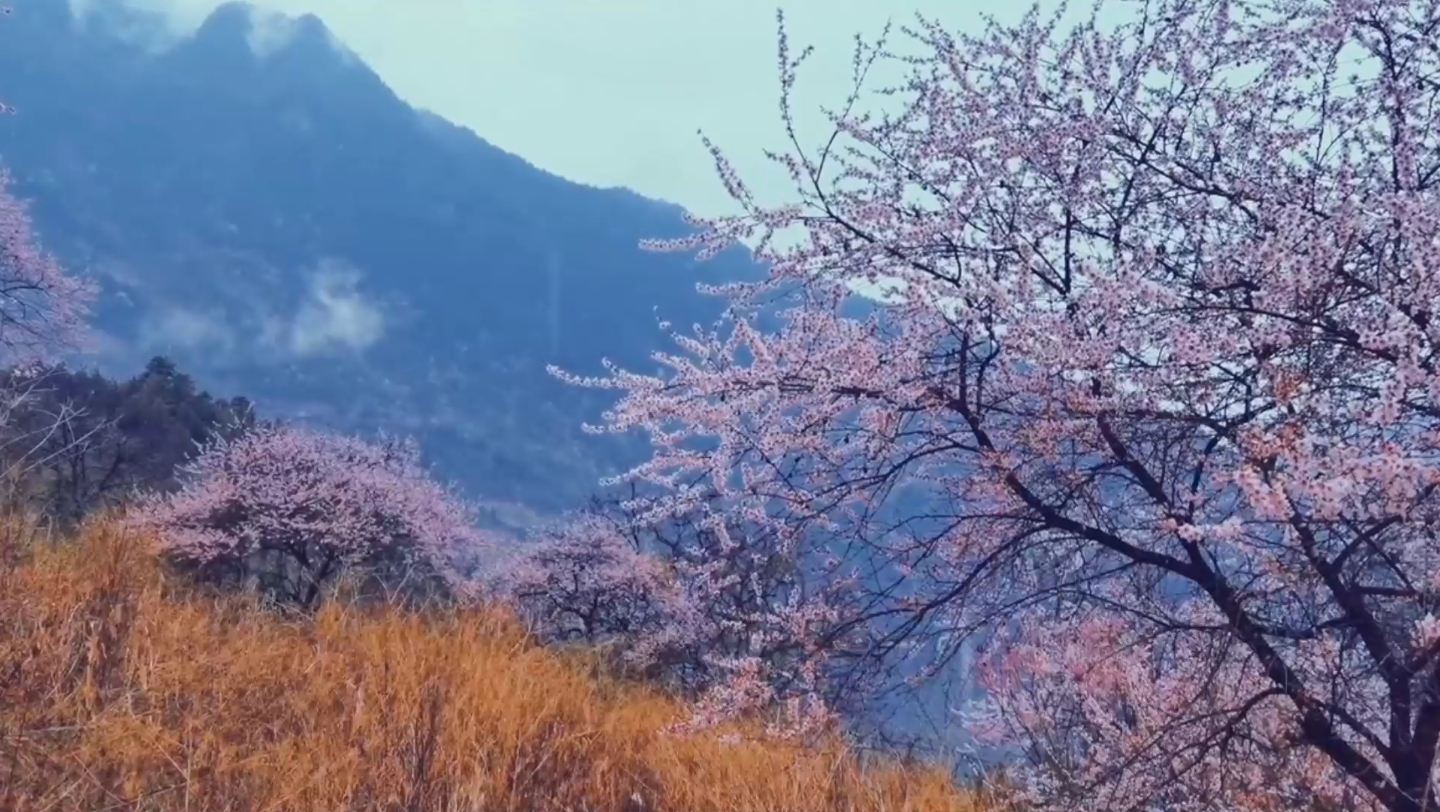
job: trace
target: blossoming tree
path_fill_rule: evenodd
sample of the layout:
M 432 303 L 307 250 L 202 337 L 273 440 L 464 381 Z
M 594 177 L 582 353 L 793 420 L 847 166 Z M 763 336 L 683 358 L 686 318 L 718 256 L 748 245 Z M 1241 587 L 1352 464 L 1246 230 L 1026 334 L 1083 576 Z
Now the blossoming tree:
M 94 294 L 94 287 L 88 280 L 69 274 L 57 260 L 38 244 L 26 204 L 12 194 L 10 174 L 0 168 L 0 354 L 0 363 L 13 366 L 52 360 L 57 353 L 79 348 L 83 343 L 85 322 Z
M 0 461 L 7 487 L 15 487 L 44 463 L 52 462 L 55 454 L 70 455 L 82 449 L 91 438 L 70 432 L 75 412 L 69 403 L 61 403 L 52 411 L 40 407 L 39 391 L 46 386 L 47 370 L 67 353 L 83 348 L 87 337 L 86 322 L 96 290 L 89 280 L 71 274 L 39 244 L 26 203 L 12 194 L 10 174 L 0 166 L 0 370 Z M 17 495 L 7 490 L 5 496 Z
M 964 36 L 923 18 L 904 31 L 914 48 L 857 47 L 855 95 L 831 115 L 834 134 L 813 150 L 803 147 L 789 110 L 797 63 L 781 38 L 782 112 L 793 148 L 775 159 L 796 183 L 794 204 L 760 205 L 718 150 L 719 174 L 744 212 L 697 222 L 700 235 L 653 246 L 712 254 L 744 238 L 771 267 L 767 282 L 731 286 L 728 325 L 679 336 L 660 376 L 624 371 L 577 382 L 621 390 L 605 429 L 649 431 L 654 457 L 626 476 L 663 487 L 652 514 L 697 507 L 690 483 L 702 478 L 735 508 L 780 526 L 829 522 L 894 562 L 889 571 L 913 585 L 887 606 L 946 626 L 948 647 L 982 630 L 990 639 L 982 670 L 989 703 L 971 722 L 978 733 L 1018 745 L 1030 766 L 1020 782 L 1035 808 L 1158 810 L 1325 808 L 1417 812 L 1438 806 L 1434 763 L 1440 740 L 1440 357 L 1440 4 L 1430 0 L 1148 0 L 1116 7 L 1124 22 L 1102 26 L 1103 1 L 1077 26 L 1038 12 Z M 884 63 L 905 74 L 870 111 L 859 104 L 865 72 Z M 858 287 L 885 292 L 887 304 L 862 319 L 842 309 Z M 875 519 L 903 493 L 921 520 L 883 525 Z M 755 311 L 781 301 L 780 329 L 761 329 Z
M 548 528 L 541 539 L 514 559 L 502 575 L 506 595 L 535 626 L 535 631 L 549 642 L 582 642 L 591 646 L 610 645 L 619 648 L 622 661 L 635 660 L 634 652 L 670 627 L 676 613 L 687 609 L 673 573 L 658 557 L 644 553 L 616 527 L 593 515 L 583 515 Z
M 85 322 L 96 289 L 90 281 L 69 274 L 59 262 L 39 245 L 26 203 L 12 194 L 12 179 L 8 171 L 0 166 L 0 362 L 8 367 L 25 366 L 54 360 L 54 354 L 79 348 L 85 336 Z M 13 109 L 0 100 L 0 114 L 13 113 Z M 9 16 L 13 11 L 9 6 L 0 6 L 0 16 Z
M 687 729 L 710 726 L 744 712 L 772 713 L 774 734 L 789 735 L 811 732 L 834 722 L 832 710 L 860 698 L 872 675 L 861 672 L 872 663 L 861 657 L 842 658 L 864 644 L 862 629 L 844 622 L 858 613 L 846 601 L 856 593 L 843 581 L 809 584 L 793 550 L 770 528 L 711 513 L 704 524 L 687 515 L 650 523 L 638 521 L 622 501 L 596 500 L 589 510 L 557 522 L 500 573 L 505 594 L 549 641 L 577 641 L 609 651 L 615 664 L 700 701 Z
M 185 485 L 174 493 L 150 495 L 142 499 L 131 516 L 136 526 L 157 533 L 164 550 L 205 577 L 233 582 L 254 579 L 266 595 L 308 609 L 323 597 L 323 588 L 348 572 L 412 580 L 415 585 L 436 583 L 464 596 L 473 590 L 475 565 L 482 564 L 488 539 L 474 527 L 472 508 L 427 476 L 414 443 L 386 438 L 377 444 L 296 427 L 264 425 L 232 438 L 215 439 L 184 469 Z

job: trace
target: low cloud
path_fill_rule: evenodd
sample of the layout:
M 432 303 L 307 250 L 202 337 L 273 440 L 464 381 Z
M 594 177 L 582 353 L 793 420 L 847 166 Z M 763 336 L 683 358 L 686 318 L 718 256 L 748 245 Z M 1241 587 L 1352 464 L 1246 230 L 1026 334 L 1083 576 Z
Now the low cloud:
M 310 275 L 308 292 L 294 316 L 275 334 L 272 324 L 271 336 L 294 356 L 307 357 L 342 351 L 360 352 L 378 342 L 385 332 L 384 312 L 365 298 L 358 288 L 362 275 L 352 267 L 335 260 L 326 260 Z
M 292 360 L 362 352 L 382 339 L 388 322 L 384 310 L 361 291 L 362 273 L 346 263 L 331 258 L 303 274 L 299 297 L 276 295 L 274 287 L 258 295 L 241 295 L 219 308 L 201 309 L 187 303 L 161 302 L 154 304 L 141 324 L 136 338 L 144 352 L 190 355 L 202 351 L 216 358 L 267 357 L 276 360 Z
M 302 23 L 301 19 L 273 11 L 256 9 L 252 7 L 250 11 L 250 29 L 246 39 L 256 57 L 262 59 L 282 50 L 291 43 L 302 30 Z
M 310 15 L 295 16 L 277 11 L 252 7 L 250 9 L 250 29 L 246 40 L 255 56 L 262 60 L 285 49 L 309 26 L 322 27 L 322 22 Z M 358 57 L 328 29 L 324 28 L 325 41 L 334 52 L 348 61 L 358 61 Z
M 193 33 L 219 3 L 196 3 L 171 0 L 68 0 L 69 9 L 76 25 L 104 31 L 116 38 L 154 53 L 165 51 Z
M 224 4 L 224 0 L 67 0 L 72 15 L 79 25 L 94 25 L 120 39 L 154 52 L 164 51 L 193 34 L 214 10 Z M 249 28 L 246 39 L 254 55 L 262 60 L 285 49 L 309 25 L 317 24 L 315 19 L 303 14 L 294 14 L 246 3 Z M 357 59 L 351 50 L 326 29 L 326 40 L 337 54 L 352 60 Z
M 236 336 L 227 323 L 223 313 L 205 312 L 180 306 L 167 306 L 146 320 L 141 327 L 140 338 L 143 345 L 165 352 L 211 349 L 226 352 L 233 350 L 236 343 Z

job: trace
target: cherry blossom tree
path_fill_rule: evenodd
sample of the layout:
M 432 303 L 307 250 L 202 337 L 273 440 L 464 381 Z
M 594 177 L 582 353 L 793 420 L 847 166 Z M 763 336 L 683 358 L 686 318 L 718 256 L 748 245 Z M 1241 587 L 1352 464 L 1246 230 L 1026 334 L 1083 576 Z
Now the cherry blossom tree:
M 711 487 L 730 509 L 775 528 L 828 527 L 871 549 L 897 583 L 874 615 L 907 616 L 945 631 L 932 647 L 902 645 L 916 625 L 891 625 L 888 653 L 940 662 L 967 639 L 988 641 L 981 671 L 988 699 L 968 723 L 1022 753 L 1024 799 L 1038 809 L 1209 810 L 1310 808 L 1418 812 L 1438 807 L 1434 762 L 1440 743 L 1440 369 L 1440 4 L 1432 0 L 1146 0 L 1121 6 L 1102 1 L 1077 25 L 1039 12 L 965 36 L 925 18 L 902 30 L 909 48 L 860 43 L 855 56 L 856 91 L 829 115 L 834 131 L 813 151 L 801 143 L 790 108 L 798 63 L 780 30 L 781 112 L 792 147 L 773 158 L 795 183 L 794 203 L 762 205 L 715 147 L 717 170 L 742 212 L 695 222 L 700 234 L 651 246 L 711 255 L 743 239 L 770 268 L 768 280 L 716 289 L 732 302 L 722 325 L 675 336 L 677 351 L 656 355 L 665 372 L 568 380 L 621 392 L 601 431 L 646 430 L 654 456 L 621 478 L 663 489 L 644 508 L 652 518 L 706 507 L 698 494 Z M 859 103 L 874 66 L 895 67 L 899 81 Z M 885 299 L 868 316 L 853 315 L 857 289 Z M 779 329 L 762 328 L 758 313 L 779 307 Z M 1124 21 L 1101 24 L 1112 6 Z
M 81 348 L 85 334 L 85 322 L 96 290 L 89 280 L 69 274 L 57 260 L 38 244 L 26 204 L 12 194 L 10 174 L 0 167 L 0 362 L 9 367 L 51 360 L 58 354 Z
M 324 588 L 349 571 L 387 578 L 406 577 L 419 584 L 444 586 L 451 594 L 470 596 L 489 541 L 473 524 L 473 509 L 427 475 L 414 442 L 385 438 L 376 443 L 289 426 L 264 425 L 235 437 L 212 440 L 183 471 L 185 483 L 178 491 L 142 497 L 131 516 L 134 526 L 156 533 L 165 552 L 203 577 L 234 583 L 253 579 L 265 594 L 286 603 L 312 609 L 323 596 Z
M 82 348 L 86 337 L 86 320 L 96 291 L 90 281 L 70 274 L 38 243 L 26 204 L 11 193 L 11 176 L 0 166 L 0 370 L 0 463 L 7 486 L 5 497 L 35 469 L 84 446 L 90 437 L 71 436 L 64 452 L 51 451 L 59 438 L 65 438 L 76 415 L 67 403 L 52 412 L 37 407 L 51 365 L 67 353 Z
M 548 642 L 582 642 L 591 646 L 617 647 L 620 661 L 630 663 L 640 658 L 639 652 L 675 625 L 676 616 L 687 609 L 674 572 L 658 557 L 641 551 L 613 525 L 594 515 L 583 515 L 546 529 L 540 539 L 513 560 L 502 576 L 507 596 L 534 625 L 534 630 Z
M 848 601 L 859 594 L 846 579 L 810 584 L 794 547 L 785 543 L 769 526 L 750 524 L 712 509 L 703 524 L 690 515 L 652 523 L 641 522 L 627 507 L 631 500 L 596 499 L 588 510 L 553 524 L 501 574 L 506 594 L 545 640 L 584 643 L 610 652 L 612 664 L 700 701 L 687 729 L 711 726 L 741 713 L 772 713 L 775 734 L 794 735 L 830 726 L 839 710 L 851 710 L 873 681 L 872 661 L 854 654 L 865 649 L 864 627 L 845 621 L 861 613 Z
M 77 349 L 85 333 L 85 322 L 96 291 L 91 282 L 69 274 L 58 261 L 38 244 L 27 205 L 11 193 L 12 180 L 9 172 L 0 166 L 0 363 L 6 367 L 25 366 L 53 360 L 56 353 Z M 0 114 L 14 113 L 14 109 L 0 100 Z M 14 9 L 0 5 L 0 16 L 9 16 Z

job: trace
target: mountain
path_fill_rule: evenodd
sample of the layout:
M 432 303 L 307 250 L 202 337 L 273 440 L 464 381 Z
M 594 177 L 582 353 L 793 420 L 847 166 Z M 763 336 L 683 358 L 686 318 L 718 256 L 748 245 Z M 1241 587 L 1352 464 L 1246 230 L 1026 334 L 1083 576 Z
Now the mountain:
M 474 495 L 550 511 L 578 503 L 602 476 L 638 459 L 644 440 L 584 435 L 580 423 L 596 420 L 613 396 L 556 382 L 544 370 L 550 362 L 580 373 L 599 374 L 602 356 L 641 370 L 653 368 L 647 355 L 666 342 L 655 322 L 709 323 L 721 312 L 721 301 L 695 292 L 695 283 L 757 277 L 761 271 L 742 250 L 699 265 L 687 256 L 642 252 L 637 240 L 687 234 L 680 208 L 623 190 L 591 188 L 548 174 L 432 113 L 408 106 L 313 16 L 296 17 L 262 43 L 250 9 L 237 3 L 218 8 L 191 36 L 158 47 L 164 28 L 142 14 L 103 4 L 78 23 L 63 0 L 27 0 L 0 24 L 0 96 L 20 110 L 0 123 L 0 156 L 33 209 L 43 240 L 72 268 L 99 279 L 97 366 L 126 375 L 156 354 L 168 355 L 211 391 L 248 395 L 264 413 L 313 421 L 337 430 L 367 433 L 380 429 L 416 435 L 438 472 Z

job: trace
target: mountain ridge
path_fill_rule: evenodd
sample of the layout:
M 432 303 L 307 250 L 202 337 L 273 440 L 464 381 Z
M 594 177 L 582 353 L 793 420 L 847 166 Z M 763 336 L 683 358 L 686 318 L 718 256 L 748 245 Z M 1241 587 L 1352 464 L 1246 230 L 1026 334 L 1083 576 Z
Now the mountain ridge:
M 579 503 L 599 479 L 641 458 L 641 438 L 592 437 L 579 430 L 613 400 L 604 393 L 567 387 L 544 372 L 548 363 L 594 375 L 603 356 L 642 370 L 666 340 L 655 322 L 709 323 L 724 303 L 695 291 L 695 284 L 759 277 L 759 268 L 739 249 L 708 263 L 640 251 L 639 239 L 687 234 L 680 207 L 623 190 L 568 182 L 490 144 L 470 130 L 406 103 L 312 16 L 292 20 L 293 30 L 261 55 L 250 43 L 254 12 L 239 2 L 220 7 L 190 35 L 157 52 L 119 36 L 129 17 L 112 6 L 77 25 L 60 0 L 31 0 L 0 27 L 0 77 L 21 114 L 0 123 L 0 154 L 33 207 L 42 236 L 64 261 L 101 281 L 99 368 L 129 371 L 154 354 L 168 354 L 211 390 L 246 394 L 263 410 L 349 432 L 393 431 L 417 435 L 437 471 L 475 495 L 553 511 Z

